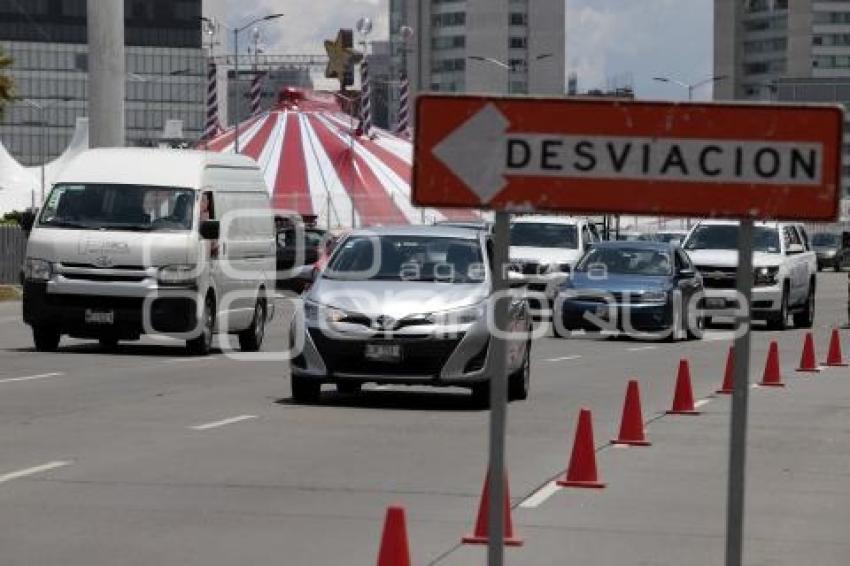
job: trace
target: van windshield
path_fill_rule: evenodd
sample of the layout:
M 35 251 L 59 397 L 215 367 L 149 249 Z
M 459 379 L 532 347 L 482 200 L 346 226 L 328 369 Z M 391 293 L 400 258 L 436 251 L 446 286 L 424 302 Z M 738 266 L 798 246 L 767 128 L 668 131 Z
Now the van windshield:
M 39 226 L 89 230 L 167 231 L 186 231 L 192 229 L 195 194 L 192 189 L 118 184 L 58 184 L 52 190 L 43 207 L 39 221 Z

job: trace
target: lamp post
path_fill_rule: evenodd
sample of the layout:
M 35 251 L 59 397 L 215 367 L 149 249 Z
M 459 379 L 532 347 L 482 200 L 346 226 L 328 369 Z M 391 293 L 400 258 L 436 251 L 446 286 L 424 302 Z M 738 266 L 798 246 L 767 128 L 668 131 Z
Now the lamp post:
M 653 80 L 659 82 L 675 84 L 688 90 L 688 100 L 693 101 L 693 94 L 696 89 L 708 84 L 712 84 L 727 79 L 728 75 L 716 75 L 694 83 L 688 83 L 672 78 L 664 76 L 653 77 Z
M 510 62 L 506 62 L 496 58 L 476 55 L 470 55 L 467 59 L 487 63 L 504 69 L 508 72 L 507 79 L 507 93 L 508 95 L 512 94 L 511 73 L 515 72 L 520 66 Z M 554 56 L 554 53 L 543 53 L 534 57 L 530 62 L 537 62 Z
M 234 68 L 234 79 L 236 86 L 236 98 L 234 112 L 235 117 L 234 120 L 235 125 L 234 132 L 234 153 L 239 153 L 239 128 L 240 116 L 239 93 L 238 83 L 239 79 L 238 41 L 239 33 L 262 22 L 277 19 L 284 16 L 283 12 L 275 14 L 271 14 L 255 19 L 240 27 L 233 28 Z
M 50 101 L 52 102 L 40 104 L 31 99 L 21 99 L 23 103 L 37 110 L 40 115 L 40 120 L 37 124 L 41 128 L 40 137 L 40 156 L 41 164 L 40 171 L 41 175 L 40 196 L 40 203 L 43 203 L 45 194 L 46 174 L 46 145 L 47 133 L 46 129 L 48 124 L 45 113 L 48 109 L 61 102 L 67 102 L 73 99 L 69 97 L 63 97 Z M 35 203 L 33 202 L 33 208 Z
M 142 109 L 144 117 L 144 122 L 143 129 L 147 131 L 152 131 L 154 127 L 148 127 L 148 110 L 147 105 L 150 98 L 150 85 L 155 82 L 162 82 L 166 76 L 148 77 L 135 73 L 127 73 L 127 78 L 132 81 L 141 83 L 145 85 L 145 92 L 143 95 L 143 105 Z M 169 72 L 167 76 L 182 76 L 191 73 L 191 69 L 185 68 Z M 163 114 L 163 128 L 165 124 L 165 105 L 164 94 L 161 99 Z M 152 139 L 154 134 L 150 134 Z

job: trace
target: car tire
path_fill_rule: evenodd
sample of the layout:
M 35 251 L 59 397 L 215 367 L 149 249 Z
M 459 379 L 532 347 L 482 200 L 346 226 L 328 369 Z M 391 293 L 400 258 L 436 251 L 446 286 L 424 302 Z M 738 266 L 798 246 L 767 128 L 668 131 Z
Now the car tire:
M 509 376 L 508 389 L 508 401 L 525 400 L 528 398 L 530 386 L 530 352 L 531 344 L 529 341 L 527 348 L 521 367 Z
M 346 381 L 344 382 L 339 382 L 336 384 L 336 388 L 339 393 L 345 395 L 356 395 L 360 393 L 362 388 L 362 383 L 358 382 Z
M 682 339 L 686 332 L 684 328 L 684 324 L 681 307 L 677 310 L 675 302 L 671 304 L 672 311 L 671 315 L 672 321 L 669 329 L 669 333 L 666 337 L 666 341 L 675 343 Z M 676 301 L 675 294 L 672 300 Z M 681 306 L 681 299 L 679 303 Z
M 485 409 L 489 408 L 490 404 L 490 383 L 489 380 L 484 382 L 476 384 L 471 387 L 471 393 L 473 405 L 478 408 Z
M 291 375 L 291 390 L 292 398 L 296 403 L 303 404 L 314 404 L 319 402 L 321 394 L 321 382 L 311 378 L 297 375 Z
M 690 328 L 690 321 L 688 321 L 688 326 L 686 330 L 687 338 L 689 340 L 699 340 L 703 338 L 707 323 L 708 320 L 707 317 L 697 317 L 696 322 L 696 328 Z
M 815 295 L 816 289 L 814 284 L 810 282 L 810 287 L 805 306 L 802 310 L 794 313 L 793 318 L 795 327 L 800 328 L 812 328 L 814 323 L 815 303 Z
M 256 300 L 251 326 L 238 334 L 238 338 L 241 351 L 246 352 L 257 352 L 261 349 L 264 340 L 266 319 L 268 310 L 265 298 L 261 296 Z
M 788 303 L 789 299 L 789 291 L 787 285 L 784 285 L 781 300 L 780 309 L 778 313 L 771 313 L 768 317 L 767 321 L 769 329 L 774 330 L 783 331 L 789 329 L 788 321 L 789 307 Z
M 214 303 L 212 297 L 208 297 L 205 301 L 201 323 L 201 331 L 200 335 L 186 342 L 186 348 L 189 354 L 197 356 L 207 356 L 211 351 L 212 347 L 213 331 L 215 319 L 214 310 Z
M 36 351 L 41 352 L 55 352 L 58 348 L 61 338 L 61 334 L 53 328 L 41 326 L 33 327 L 33 338 Z

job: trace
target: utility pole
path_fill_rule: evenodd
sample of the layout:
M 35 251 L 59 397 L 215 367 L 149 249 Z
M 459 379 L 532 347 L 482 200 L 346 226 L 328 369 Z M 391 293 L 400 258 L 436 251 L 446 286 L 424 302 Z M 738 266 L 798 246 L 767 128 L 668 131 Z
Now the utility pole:
M 125 83 L 126 75 L 124 38 L 125 34 L 124 9 L 124 2 L 112 0 L 87 0 L 89 101 L 88 106 L 90 129 L 90 147 L 121 147 L 125 145 Z

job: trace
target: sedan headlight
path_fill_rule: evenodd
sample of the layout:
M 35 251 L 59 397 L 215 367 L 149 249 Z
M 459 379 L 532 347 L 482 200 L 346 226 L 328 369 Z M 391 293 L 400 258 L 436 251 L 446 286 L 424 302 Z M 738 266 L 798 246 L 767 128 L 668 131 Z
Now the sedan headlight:
M 36 281 L 46 281 L 50 279 L 52 274 L 52 264 L 48 261 L 42 259 L 32 258 L 26 258 L 24 266 L 24 275 L 27 280 Z
M 754 276 L 754 286 L 771 286 L 776 284 L 779 268 L 778 266 L 772 266 L 768 267 L 760 267 L 755 269 Z
M 197 270 L 197 266 L 189 264 L 178 264 L 161 267 L 158 271 L 157 279 L 160 284 L 164 286 L 179 286 L 183 287 L 196 285 L 198 275 Z
M 313 322 L 336 323 L 343 321 L 348 315 L 347 311 L 333 307 L 309 301 L 304 301 L 304 312 L 305 320 Z
M 639 294 L 638 297 L 639 301 L 645 303 L 666 303 L 668 298 L 667 292 L 662 291 L 646 291 Z
M 416 318 L 424 318 L 435 325 L 447 326 L 469 324 L 477 321 L 485 316 L 484 302 L 472 306 L 420 315 L 416 315 Z

